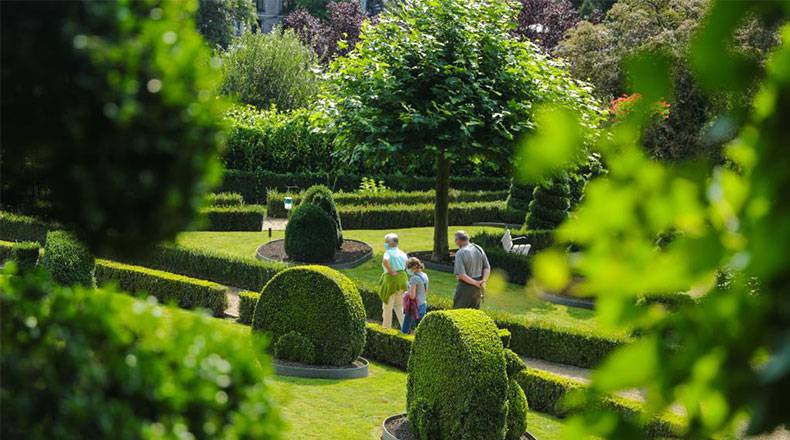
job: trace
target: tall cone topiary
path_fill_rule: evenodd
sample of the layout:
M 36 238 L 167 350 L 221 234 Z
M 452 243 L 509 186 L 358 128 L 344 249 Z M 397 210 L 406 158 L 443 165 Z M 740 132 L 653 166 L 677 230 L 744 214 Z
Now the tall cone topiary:
M 570 205 L 571 192 L 569 176 L 565 173 L 563 173 L 558 176 L 536 187 L 533 193 L 533 199 L 530 203 L 525 223 L 526 223 L 528 230 L 549 230 L 554 229 L 558 226 L 567 218 Z

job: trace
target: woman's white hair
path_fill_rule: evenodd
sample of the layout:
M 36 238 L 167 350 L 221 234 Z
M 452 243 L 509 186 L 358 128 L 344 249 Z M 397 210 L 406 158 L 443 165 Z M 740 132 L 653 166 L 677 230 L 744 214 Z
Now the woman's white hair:
M 389 242 L 394 244 L 397 245 L 399 241 L 399 238 L 397 234 L 393 233 L 387 233 L 384 238 L 386 242 Z

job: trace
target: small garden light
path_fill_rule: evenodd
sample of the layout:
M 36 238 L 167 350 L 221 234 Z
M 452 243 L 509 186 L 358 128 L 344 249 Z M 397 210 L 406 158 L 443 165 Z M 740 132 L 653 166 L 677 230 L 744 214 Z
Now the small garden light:
M 284 207 L 286 211 L 290 211 L 293 207 L 293 198 L 288 196 L 284 198 Z

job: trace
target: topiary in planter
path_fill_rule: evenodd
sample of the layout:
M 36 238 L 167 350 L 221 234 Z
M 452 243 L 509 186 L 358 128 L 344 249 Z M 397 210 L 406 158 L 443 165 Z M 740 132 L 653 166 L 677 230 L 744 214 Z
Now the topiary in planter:
M 276 359 L 286 360 L 308 364 L 314 364 L 315 360 L 315 347 L 311 341 L 296 331 L 292 331 L 280 337 L 274 345 L 274 354 Z
M 434 440 L 455 439 L 504 439 L 506 431 L 508 379 L 503 349 L 496 325 L 483 311 L 469 309 L 430 312 L 423 319 L 417 329 L 408 364 L 407 407 L 409 421 L 422 439 L 429 437 Z
M 72 285 L 77 284 L 88 287 L 95 287 L 95 259 L 88 249 L 71 234 L 65 231 L 51 231 L 47 234 L 43 266 L 52 276 L 57 283 L 64 285 Z
M 293 212 L 286 226 L 284 247 L 286 253 L 292 260 L 315 263 L 332 261 L 336 250 L 337 236 L 336 224 L 328 214 L 316 205 L 308 204 L 301 204 Z
M 305 204 L 307 203 L 315 205 L 319 207 L 323 210 L 335 221 L 337 233 L 337 241 L 336 246 L 339 250 L 342 246 L 343 240 L 341 220 L 335 203 L 333 198 L 332 191 L 327 187 L 323 185 L 313 185 L 305 191 L 305 192 L 302 196 L 302 203 Z
M 568 176 L 564 173 L 550 181 L 536 187 L 533 193 L 533 199 L 530 203 L 525 222 L 529 230 L 549 230 L 554 229 L 562 223 L 568 216 L 568 211 L 570 207 L 570 201 L 571 191 Z
M 255 308 L 252 323 L 252 329 L 268 333 L 273 341 L 278 341 L 290 332 L 297 332 L 312 343 L 315 350 L 315 365 L 345 366 L 350 364 L 360 356 L 365 343 L 365 311 L 360 294 L 352 281 L 338 271 L 322 266 L 298 266 L 279 272 L 264 287 Z
M 506 203 L 508 208 L 523 211 L 528 210 L 529 204 L 531 202 L 535 185 L 517 183 L 514 178 L 511 182 L 509 193 Z

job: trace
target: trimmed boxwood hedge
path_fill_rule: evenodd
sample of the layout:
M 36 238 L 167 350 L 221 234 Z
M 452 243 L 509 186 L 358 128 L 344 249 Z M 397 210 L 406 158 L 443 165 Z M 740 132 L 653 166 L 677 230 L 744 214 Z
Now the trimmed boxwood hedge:
M 535 186 L 531 184 L 522 184 L 513 180 L 511 183 L 506 204 L 508 208 L 526 211 L 532 199 L 532 197 Z
M 107 260 L 98 260 L 96 264 L 96 278 L 99 283 L 117 282 L 121 289 L 128 292 L 135 292 L 144 291 L 158 299 L 160 303 L 166 303 L 174 302 L 180 307 L 188 309 L 203 308 L 210 310 L 213 316 L 223 316 L 227 307 L 226 288 L 218 284 L 211 282 L 138 266 L 124 264 Z
M 241 291 L 239 294 L 239 315 L 237 322 L 248 325 L 252 324 L 252 319 L 257 301 L 260 297 L 260 293 L 249 291 Z
M 87 287 L 95 287 L 94 273 L 95 269 L 95 261 L 94 257 L 83 244 L 76 239 L 71 233 L 64 231 L 51 231 L 47 233 L 44 256 L 42 265 L 52 276 L 57 283 L 67 286 L 76 284 Z
M 243 205 L 243 200 L 242 196 L 238 193 L 232 193 L 225 192 L 221 193 L 211 193 L 207 195 L 207 202 L 208 206 L 215 207 L 237 207 Z
M 341 192 L 333 193 L 334 202 L 339 206 L 350 206 L 385 205 L 400 204 L 404 205 L 423 204 L 433 204 L 435 199 L 435 191 L 385 191 L 373 193 L 369 192 Z M 504 201 L 507 197 L 507 191 L 465 191 L 453 189 L 449 191 L 449 199 L 450 203 L 471 202 L 485 202 Z M 268 216 L 278 218 L 285 218 L 288 214 L 284 207 L 284 200 L 286 196 L 292 197 L 295 204 L 299 204 L 302 199 L 302 194 L 288 194 L 273 190 L 268 192 L 266 205 Z M 526 205 L 520 210 L 526 212 Z
M 26 242 L 14 242 L 0 241 L 0 262 L 12 260 L 16 263 L 18 269 L 23 271 L 35 267 L 39 258 L 40 248 L 40 244 L 37 242 L 24 241 Z
M 523 236 L 527 239 L 516 244 L 530 243 L 532 247 L 528 256 L 519 255 L 506 252 L 502 247 L 501 243 L 502 233 L 496 233 L 482 232 L 473 236 L 471 241 L 483 247 L 493 268 L 503 271 L 507 276 L 508 281 L 517 284 L 525 284 L 531 278 L 531 258 L 536 253 L 550 246 L 553 240 L 553 231 L 535 231 L 517 232 L 513 234 L 516 236 Z
M 280 337 L 274 346 L 274 356 L 278 359 L 309 364 L 315 364 L 315 348 L 312 342 L 306 337 L 295 331 L 292 331 Z
M 327 213 L 331 219 L 335 222 L 336 232 L 336 248 L 341 249 L 343 243 L 342 224 L 331 190 L 327 187 L 323 185 L 314 185 L 302 194 L 302 199 L 304 203 L 308 203 L 317 206 Z
M 457 439 L 462 438 L 489 439 L 504 438 L 506 428 L 508 379 L 502 345 L 498 338 L 497 326 L 483 311 L 468 309 L 430 312 L 422 319 L 417 329 L 408 364 L 407 397 L 407 413 L 410 422 L 423 439 L 428 432 L 438 434 L 438 439 Z M 426 407 L 431 417 L 423 417 Z
M 339 206 L 339 212 L 345 229 L 379 229 L 421 227 L 432 226 L 434 221 L 434 203 L 428 204 L 397 204 L 382 206 Z M 449 208 L 449 224 L 472 224 L 478 222 L 493 222 L 522 224 L 524 211 L 515 211 L 507 209 L 503 202 L 470 202 L 466 203 L 450 203 Z
M 435 188 L 435 178 L 399 175 L 362 176 L 344 173 L 302 173 L 280 174 L 263 171 L 253 172 L 229 169 L 225 172 L 222 184 L 217 191 L 240 193 L 248 203 L 265 203 L 268 190 L 286 191 L 293 186 L 304 189 L 317 184 L 326 185 L 334 191 L 354 192 L 358 189 L 362 177 L 371 177 L 377 181 L 383 180 L 388 187 L 396 191 L 427 191 Z M 451 177 L 450 187 L 454 189 L 476 191 L 506 191 L 509 187 L 509 179 L 497 177 Z
M 286 226 L 285 232 L 284 251 L 292 261 L 315 263 L 328 262 L 332 261 L 337 248 L 338 236 L 337 222 L 319 206 L 305 203 L 295 209 Z
M 203 218 L 198 221 L 195 230 L 216 231 L 261 231 L 265 213 L 264 207 L 258 205 L 248 205 L 244 206 L 218 207 L 203 208 L 199 213 Z
M 348 277 L 333 269 L 322 266 L 298 266 L 284 270 L 273 277 L 263 289 L 254 311 L 252 328 L 270 335 L 275 344 L 284 335 L 294 330 L 312 342 L 315 349 L 315 364 L 320 365 L 346 366 L 357 359 L 365 346 L 365 316 L 361 298 L 355 285 Z
M 48 230 L 52 226 L 33 217 L 16 214 L 4 211 L 0 211 L 0 240 L 15 241 L 29 241 L 43 243 L 45 242 Z

